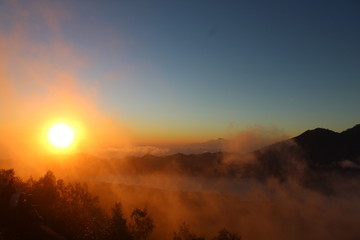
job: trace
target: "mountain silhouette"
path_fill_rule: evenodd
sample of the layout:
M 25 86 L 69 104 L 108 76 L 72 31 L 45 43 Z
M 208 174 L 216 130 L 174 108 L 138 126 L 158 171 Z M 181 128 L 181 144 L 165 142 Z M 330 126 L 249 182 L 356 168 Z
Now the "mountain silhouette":
M 329 167 L 333 166 L 334 167 L 338 166 L 341 161 L 352 161 L 355 165 L 359 164 L 360 156 L 360 123 L 352 128 L 346 130 L 340 133 L 335 132 L 327 129 L 317 128 L 313 130 L 309 130 L 298 136 L 294 138 L 295 142 L 299 145 L 304 152 L 307 160 L 310 165 L 314 167 L 318 166 Z
M 255 156 L 254 161 L 242 167 L 244 176 L 264 180 L 271 178 L 275 178 L 284 181 L 295 178 L 300 181 L 305 185 L 313 189 L 317 189 L 327 193 L 331 193 L 329 186 L 333 176 L 344 178 L 360 177 L 360 124 L 340 133 L 335 132 L 327 129 L 317 128 L 313 130 L 309 130 L 291 139 L 276 143 L 258 150 L 250 154 Z
M 76 168 L 80 169 L 85 176 L 95 176 L 99 179 L 107 179 L 108 175 L 119 176 L 125 176 L 124 181 L 130 183 L 133 176 L 149 176 L 153 174 L 159 174 L 174 177 L 185 177 L 201 179 L 215 179 L 222 178 L 231 179 L 235 178 L 242 179 L 254 179 L 262 181 L 273 178 L 283 182 L 293 179 L 312 188 L 327 191 L 327 185 L 334 175 L 343 178 L 360 177 L 360 125 L 357 125 L 340 133 L 321 128 L 306 131 L 298 136 L 284 141 L 278 142 L 249 153 L 225 152 L 207 152 L 192 154 L 179 153 L 168 155 L 158 155 L 129 156 L 122 158 L 101 159 L 90 155 L 79 155 L 72 162 Z M 217 143 L 227 141 L 223 139 L 216 139 Z M 100 163 L 104 171 L 98 171 Z

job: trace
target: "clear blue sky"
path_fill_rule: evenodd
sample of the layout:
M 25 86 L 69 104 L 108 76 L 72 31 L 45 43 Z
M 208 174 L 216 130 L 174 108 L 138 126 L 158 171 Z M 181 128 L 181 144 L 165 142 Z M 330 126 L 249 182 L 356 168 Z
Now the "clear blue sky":
M 166 1 L 131 0 L 127 1 L 57 1 L 67 15 L 61 22 L 61 38 L 91 60 L 91 66 L 81 71 L 83 84 L 89 83 L 97 85 L 100 107 L 119 116 L 122 121 L 131 126 L 139 137 L 164 132 L 170 138 L 183 138 L 196 136 L 204 139 L 222 137 L 230 131 L 255 125 L 276 126 L 292 136 L 308 129 L 320 126 L 340 131 L 360 122 L 360 1 L 297 1 L 293 0 L 283 1 L 212 1 L 208 0 Z M 44 37 L 40 30 L 39 41 Z

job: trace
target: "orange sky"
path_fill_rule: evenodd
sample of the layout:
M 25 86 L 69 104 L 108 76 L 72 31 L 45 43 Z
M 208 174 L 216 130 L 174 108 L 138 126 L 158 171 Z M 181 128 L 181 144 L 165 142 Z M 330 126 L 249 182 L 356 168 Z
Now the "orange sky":
M 6 0 L 0 14 L 0 127 L 1 135 L 0 144 L 9 149 L 20 149 L 25 152 L 42 154 L 48 152 L 49 147 L 44 138 L 46 132 L 50 125 L 56 122 L 67 122 L 76 126 L 78 140 L 74 151 L 90 151 L 95 152 L 101 149 L 117 147 L 128 148 L 137 144 L 182 144 L 236 136 L 237 132 L 257 126 L 271 126 L 264 129 L 286 126 L 286 132 L 279 128 L 274 139 L 284 136 L 294 136 L 305 130 L 317 127 L 335 126 L 342 130 L 339 126 L 351 127 L 357 111 L 351 111 L 347 114 L 339 114 L 330 107 L 340 105 L 341 101 L 330 98 L 338 104 L 330 104 L 321 97 L 324 111 L 319 111 L 311 104 L 291 99 L 291 91 L 298 91 L 300 85 L 294 81 L 295 87 L 281 90 L 281 84 L 263 79 L 260 83 L 268 82 L 281 92 L 266 94 L 266 85 L 252 86 L 260 77 L 256 75 L 246 81 L 242 78 L 233 83 L 229 76 L 237 76 L 237 72 L 218 71 L 225 73 L 218 79 L 218 72 L 211 74 L 216 70 L 212 64 L 231 66 L 235 63 L 224 56 L 214 56 L 210 58 L 217 62 L 207 62 L 207 57 L 186 69 L 187 63 L 168 65 L 169 61 L 156 62 L 171 53 L 148 50 L 148 44 L 157 50 L 159 46 L 151 44 L 154 39 L 143 42 L 144 38 L 136 38 L 135 32 L 131 32 L 127 35 L 119 30 L 123 28 L 147 34 L 145 27 L 134 22 L 134 28 L 125 28 L 120 20 L 116 24 L 101 15 L 92 4 L 87 10 L 100 14 L 93 20 L 78 4 L 42 1 L 31 4 L 26 1 L 14 1 Z M 179 41 L 162 40 L 158 45 L 176 48 Z M 127 19 L 143 22 L 142 16 L 127 15 Z M 180 51 L 170 58 L 175 61 L 187 51 Z M 164 22 L 149 26 L 158 31 L 158 26 L 168 27 Z M 200 56 L 191 55 L 190 51 L 187 58 L 190 62 Z M 296 116 L 302 112 L 306 113 L 302 120 Z M 197 14 L 193 18 L 194 23 L 198 24 Z M 350 83 L 350 90 L 358 89 Z M 254 92 L 247 89 L 248 85 L 254 88 Z M 320 98 L 321 94 L 315 93 L 314 98 Z M 199 50 L 199 46 L 192 49 L 190 44 L 188 49 Z M 191 25 L 178 26 L 187 29 Z M 132 49 L 130 56 L 126 49 Z M 139 61 L 134 59 L 145 59 L 149 61 Z M 303 101 L 310 99 L 307 94 Z M 82 35 L 90 36 L 86 40 Z M 313 82 L 309 86 L 313 90 Z M 159 12 L 159 17 L 165 17 Z M 106 4 L 100 6 L 107 8 Z

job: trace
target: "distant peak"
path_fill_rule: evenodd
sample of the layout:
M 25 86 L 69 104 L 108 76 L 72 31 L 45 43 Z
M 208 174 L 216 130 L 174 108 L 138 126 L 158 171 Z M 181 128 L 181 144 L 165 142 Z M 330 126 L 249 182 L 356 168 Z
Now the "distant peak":
M 354 135 L 352 134 L 359 135 L 360 133 L 360 124 L 358 124 L 353 127 L 346 130 L 341 133 L 343 135 Z
M 324 137 L 337 135 L 338 133 L 328 129 L 322 128 L 315 128 L 317 129 L 309 130 L 308 130 L 299 135 L 300 136 L 295 137 L 295 139 L 306 139 L 316 137 Z
M 337 133 L 333 131 L 328 129 L 322 128 L 316 128 L 312 130 L 308 130 L 306 131 L 302 134 L 300 135 L 307 134 L 324 134 L 324 133 L 326 134 L 331 133 L 329 134 Z
M 339 133 L 328 129 L 322 128 L 314 128 L 316 129 L 308 130 L 299 135 L 298 137 L 306 136 L 321 135 L 330 135 L 339 134 Z M 342 132 L 340 133 L 343 134 L 356 133 L 360 133 L 360 124 L 357 124 L 357 125 Z
M 325 133 L 325 132 L 330 133 L 336 133 L 336 132 L 329 129 L 323 128 L 317 128 L 312 131 L 316 132 L 320 132 Z
M 342 132 L 355 131 L 360 131 L 360 124 L 359 124 L 355 125 L 355 126 L 344 131 Z

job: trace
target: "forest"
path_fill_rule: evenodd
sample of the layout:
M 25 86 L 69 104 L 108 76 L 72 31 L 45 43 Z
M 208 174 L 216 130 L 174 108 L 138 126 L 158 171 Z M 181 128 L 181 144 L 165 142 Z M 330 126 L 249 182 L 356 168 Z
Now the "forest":
M 152 233 L 155 228 L 160 228 L 163 226 L 158 226 L 151 215 L 151 209 L 141 208 L 134 208 L 129 216 L 124 215 L 121 202 L 115 202 L 109 210 L 102 207 L 99 201 L 99 197 L 92 194 L 85 183 L 67 182 L 61 179 L 56 178 L 53 172 L 49 171 L 43 176 L 37 179 L 31 178 L 24 180 L 17 176 L 14 169 L 0 169 L 0 176 L 1 185 L 0 192 L 1 217 L 0 222 L 0 240 L 31 239 L 70 239 L 93 240 L 109 239 L 110 240 L 120 239 L 127 240 L 147 240 L 152 239 Z M 176 229 L 174 229 L 173 240 L 204 240 L 204 236 L 196 234 L 184 218 L 184 222 Z M 218 230 L 218 235 L 213 237 L 213 240 L 242 240 L 241 236 L 236 233 L 231 232 L 224 228 Z

